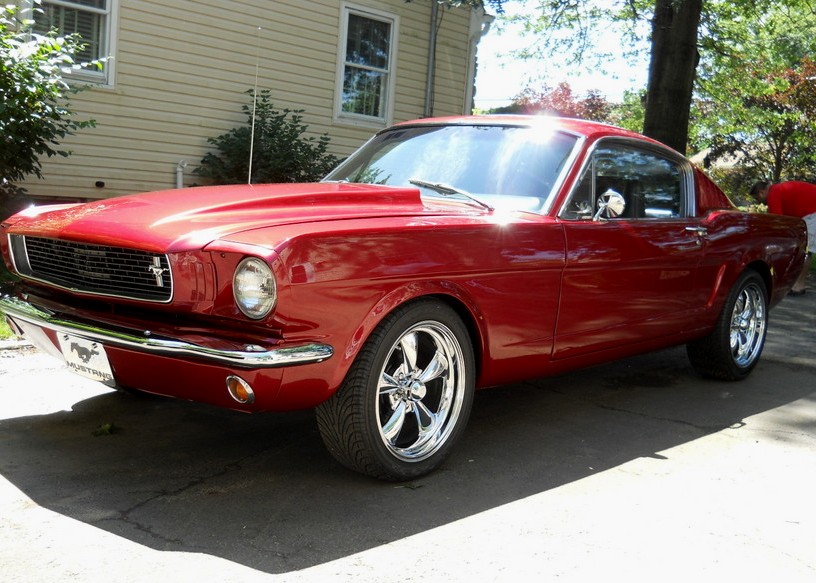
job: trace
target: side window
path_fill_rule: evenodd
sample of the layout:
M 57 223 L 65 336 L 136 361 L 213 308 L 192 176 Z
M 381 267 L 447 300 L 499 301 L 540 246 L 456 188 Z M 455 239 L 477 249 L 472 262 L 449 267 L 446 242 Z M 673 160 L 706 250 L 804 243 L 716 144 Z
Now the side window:
M 113 21 L 119 0 L 44 0 L 38 5 L 32 0 L 28 0 L 28 4 L 33 9 L 34 33 L 45 34 L 52 30 L 57 30 L 60 35 L 77 35 L 81 38 L 83 47 L 75 59 L 79 64 L 104 59 L 114 54 L 115 35 Z M 109 85 L 113 85 L 113 59 L 103 62 L 101 68 L 85 68 L 72 71 L 68 76 L 72 78 Z
M 396 17 L 377 12 L 354 8 L 344 5 L 342 9 L 341 29 L 341 41 L 338 53 L 339 58 L 335 117 L 348 121 L 373 122 L 384 127 L 389 121 L 394 76 L 393 69 L 395 42 Z
M 560 214 L 561 218 L 576 220 L 591 219 L 597 206 L 598 197 L 610 189 L 624 196 L 626 207 L 620 218 L 638 219 L 675 218 L 685 216 L 684 172 L 680 162 L 654 151 L 638 148 L 625 144 L 612 143 L 597 147 L 569 201 Z

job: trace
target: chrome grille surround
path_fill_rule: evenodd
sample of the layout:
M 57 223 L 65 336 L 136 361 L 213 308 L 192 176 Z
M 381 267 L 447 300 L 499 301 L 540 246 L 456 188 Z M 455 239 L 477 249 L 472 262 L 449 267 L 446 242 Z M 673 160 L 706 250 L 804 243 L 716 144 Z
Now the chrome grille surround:
M 16 271 L 22 276 L 72 291 L 96 295 L 161 303 L 171 302 L 173 292 L 172 274 L 167 255 L 120 247 L 99 245 L 32 236 L 9 235 L 9 244 Z

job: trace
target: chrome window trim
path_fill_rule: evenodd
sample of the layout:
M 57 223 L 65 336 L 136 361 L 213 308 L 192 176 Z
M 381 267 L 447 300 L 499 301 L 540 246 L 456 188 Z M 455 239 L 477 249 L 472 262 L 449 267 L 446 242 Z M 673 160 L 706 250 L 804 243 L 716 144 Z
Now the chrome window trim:
M 535 129 L 538 124 L 520 121 L 509 122 L 489 121 L 475 122 L 471 120 L 464 119 L 460 121 L 435 122 L 431 120 L 421 120 L 415 123 L 403 123 L 383 129 L 367 140 L 329 173 L 321 182 L 331 182 L 335 180 L 330 177 L 344 167 L 347 161 L 356 157 L 358 153 L 364 151 L 372 142 L 388 132 L 408 129 L 428 127 L 460 126 Z M 575 162 L 588 138 L 585 134 L 571 129 L 553 126 L 552 132 L 574 137 L 575 142 L 551 188 L 538 211 L 527 211 L 538 215 L 545 216 L 549 214 L 560 191 Z
M 558 193 L 560 192 L 566 179 L 570 172 L 576 159 L 579 155 L 582 149 L 584 144 L 588 138 L 584 135 L 570 130 L 558 129 L 563 133 L 577 137 L 571 153 L 567 158 L 552 188 L 545 201 L 539 214 L 544 215 L 548 215 L 553 207 Z
M 670 217 L 659 219 L 646 219 L 618 218 L 614 220 L 688 220 L 696 217 L 696 195 L 692 164 L 683 156 L 677 152 L 661 144 L 646 142 L 638 139 L 619 136 L 606 136 L 599 139 L 587 150 L 585 158 L 567 195 L 555 215 L 560 219 L 571 222 L 576 219 L 568 219 L 561 217 L 566 209 L 581 181 L 582 176 L 593 159 L 595 151 L 602 145 L 606 145 L 610 143 L 619 144 L 655 154 L 665 158 L 676 164 L 681 171 L 682 193 L 685 198 L 683 202 L 684 215 L 680 217 Z

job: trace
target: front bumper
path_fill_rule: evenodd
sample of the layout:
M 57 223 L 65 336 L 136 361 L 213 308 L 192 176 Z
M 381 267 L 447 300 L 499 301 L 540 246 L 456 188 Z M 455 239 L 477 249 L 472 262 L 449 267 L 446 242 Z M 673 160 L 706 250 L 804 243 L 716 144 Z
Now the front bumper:
M 156 337 L 146 330 L 140 335 L 131 332 L 114 330 L 60 318 L 45 309 L 18 298 L 4 294 L 0 299 L 0 310 L 13 320 L 18 320 L 57 333 L 66 333 L 110 346 L 156 355 L 191 358 L 213 364 L 243 369 L 274 368 L 322 362 L 332 356 L 333 350 L 331 346 L 319 343 L 311 343 L 280 348 L 267 349 L 250 344 L 243 350 L 223 350 L 165 337 Z

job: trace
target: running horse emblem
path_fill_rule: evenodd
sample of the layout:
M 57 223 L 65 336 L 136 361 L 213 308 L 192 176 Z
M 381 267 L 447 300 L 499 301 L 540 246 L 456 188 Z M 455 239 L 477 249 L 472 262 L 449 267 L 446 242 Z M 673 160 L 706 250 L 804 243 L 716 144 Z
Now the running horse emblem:
M 152 264 L 148 267 L 148 271 L 150 271 L 155 278 L 156 286 L 159 287 L 164 287 L 164 273 L 168 271 L 168 269 L 161 266 L 161 257 L 156 256 L 152 260 Z

